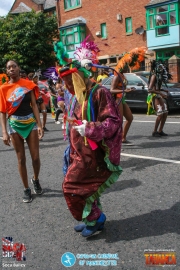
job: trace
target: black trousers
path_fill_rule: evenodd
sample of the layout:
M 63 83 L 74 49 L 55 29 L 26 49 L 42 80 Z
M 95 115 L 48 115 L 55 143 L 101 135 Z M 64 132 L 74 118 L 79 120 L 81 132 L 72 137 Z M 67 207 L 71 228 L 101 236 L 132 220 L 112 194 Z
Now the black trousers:
M 60 109 L 56 109 L 55 116 L 55 121 L 58 121 L 59 116 L 62 112 L 63 111 L 59 108 Z

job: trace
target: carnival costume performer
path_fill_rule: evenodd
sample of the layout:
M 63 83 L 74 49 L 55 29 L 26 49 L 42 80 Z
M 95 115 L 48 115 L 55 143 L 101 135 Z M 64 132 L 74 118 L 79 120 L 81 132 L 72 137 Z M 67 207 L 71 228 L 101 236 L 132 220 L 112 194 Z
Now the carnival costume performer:
M 145 54 L 148 48 L 144 47 L 138 47 L 140 48 L 135 48 L 133 49 L 129 52 L 124 54 L 124 56 L 120 58 L 118 63 L 115 69 L 114 76 L 112 80 L 110 92 L 113 94 L 119 107 L 121 118 L 122 116 L 122 123 L 123 121 L 123 116 L 124 116 L 126 120 L 123 129 L 122 143 L 127 144 L 125 143 L 129 143 L 126 138 L 129 129 L 133 120 L 133 116 L 129 107 L 127 103 L 126 102 L 126 93 L 136 90 L 133 88 L 126 89 L 127 81 L 123 73 L 128 72 L 129 72 L 129 68 L 136 70 L 139 69 L 140 65 L 141 62 L 144 61 Z M 123 89 L 123 84 L 125 85 L 125 89 Z
M 103 229 L 106 217 L 102 210 L 99 198 L 104 190 L 117 181 L 122 171 L 120 164 L 121 138 L 121 119 L 118 108 L 112 96 L 108 90 L 89 80 L 90 72 L 82 67 L 83 60 L 93 62 L 97 60 L 96 52 L 99 50 L 93 42 L 88 42 L 87 38 L 81 43 L 81 47 L 76 50 L 75 56 L 78 61 L 73 62 L 74 67 L 71 69 L 67 66 L 60 70 L 60 76 L 64 81 L 66 87 L 73 96 L 70 103 L 68 113 L 65 120 L 68 122 L 68 127 L 70 146 L 66 151 L 66 162 L 69 166 L 64 171 L 65 176 L 63 184 L 63 191 L 69 209 L 76 220 L 85 222 L 74 227 L 75 231 L 81 232 L 82 236 L 87 237 L 93 234 L 97 231 Z
M 55 118 L 55 123 L 57 122 L 56 119 L 58 118 L 59 114 L 59 109 L 57 103 L 57 93 L 55 85 L 58 80 L 59 76 L 57 72 L 56 67 L 50 67 L 43 72 L 43 76 L 47 78 L 48 87 L 50 91 L 50 102 L 51 112 L 52 118 Z
M 39 182 L 38 178 L 40 169 L 39 146 L 39 140 L 43 135 L 43 131 L 42 127 L 36 102 L 36 100 L 39 96 L 39 90 L 36 84 L 28 80 L 20 78 L 20 69 L 18 65 L 14 60 L 8 61 L 6 66 L 7 70 L 7 74 L 10 78 L 9 82 L 4 83 L 0 88 L 0 101 L 1 123 L 2 127 L 3 139 L 5 145 L 10 145 L 10 138 L 15 150 L 18 160 L 18 165 L 19 171 L 24 187 L 24 193 L 23 202 L 32 202 L 31 190 L 28 184 L 28 179 L 26 165 L 26 161 L 24 145 L 24 139 L 26 139 L 30 152 L 32 160 L 34 175 L 31 181 L 34 187 L 34 192 L 39 195 L 42 194 L 42 189 Z M 9 133 L 8 135 L 6 124 L 6 114 L 8 114 L 9 129 Z
M 152 132 L 152 136 L 155 137 L 167 136 L 167 134 L 163 132 L 163 129 L 168 115 L 167 102 L 166 100 L 168 95 L 168 90 L 162 89 L 162 84 L 164 84 L 167 88 L 167 82 L 172 79 L 172 77 L 166 65 L 163 61 L 159 60 L 160 61 L 153 60 L 151 63 L 151 70 L 149 79 L 148 96 L 147 98 L 148 110 L 147 114 L 149 115 L 155 113 L 157 116 L 154 128 L 154 131 Z

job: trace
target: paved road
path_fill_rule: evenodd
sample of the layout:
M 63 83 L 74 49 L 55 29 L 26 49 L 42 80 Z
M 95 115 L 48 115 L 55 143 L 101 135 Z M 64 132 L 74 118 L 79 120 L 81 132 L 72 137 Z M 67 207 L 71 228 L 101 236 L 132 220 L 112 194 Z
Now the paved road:
M 33 195 L 33 202 L 29 204 L 22 203 L 23 190 L 17 169 L 17 162 L 13 148 L 4 146 L 0 139 L 0 167 L 1 237 L 13 237 L 14 242 L 24 243 L 27 249 L 26 254 L 26 261 L 14 267 L 4 263 L 11 263 L 11 258 L 3 258 L 3 269 L 23 269 L 33 270 L 37 269 L 44 270 L 57 270 L 66 269 L 61 262 L 61 256 L 68 251 L 76 255 L 76 263 L 69 269 L 108 269 L 139 270 L 148 269 L 145 263 L 144 250 L 148 249 L 153 250 L 176 250 L 177 264 L 176 269 L 180 269 L 180 181 L 180 117 L 171 115 L 168 120 L 164 130 L 170 136 L 162 138 L 151 138 L 155 117 L 136 114 L 127 139 L 132 142 L 133 146 L 123 146 L 121 161 L 123 172 L 118 181 L 109 189 L 105 192 L 101 199 L 104 211 L 107 217 L 106 225 L 104 230 L 87 239 L 73 231 L 73 226 L 78 223 L 73 220 L 63 197 L 61 185 L 63 180 L 62 167 L 62 158 L 66 143 L 63 139 L 61 125 L 55 125 L 49 114 L 47 127 L 50 131 L 46 133 L 44 139 L 40 142 L 41 160 L 42 164 L 40 178 L 45 193 L 40 197 Z M 108 260 L 104 258 L 83 258 L 84 254 L 101 254 L 117 254 L 119 259 L 115 257 Z M 117 266 L 87 266 L 87 262 L 104 260 L 108 263 L 117 262 Z M 26 148 L 29 179 L 32 175 L 31 161 L 28 150 Z M 86 265 L 80 266 L 79 262 Z M 166 267 L 167 270 L 173 267 Z

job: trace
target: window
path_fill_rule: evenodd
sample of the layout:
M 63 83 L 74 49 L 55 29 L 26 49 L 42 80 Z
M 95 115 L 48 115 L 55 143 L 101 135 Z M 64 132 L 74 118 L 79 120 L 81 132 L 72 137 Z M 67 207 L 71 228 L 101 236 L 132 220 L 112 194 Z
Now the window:
M 176 4 L 168 4 L 170 5 L 166 5 L 160 6 L 155 8 L 147 9 L 147 26 L 148 30 L 155 29 L 156 33 L 156 36 L 166 35 L 169 34 L 169 27 L 178 23 L 178 5 Z
M 172 57 L 175 53 L 174 51 L 169 51 L 164 53 L 164 58 L 168 58 Z
M 167 26 L 168 24 L 168 15 L 165 13 L 164 13 L 160 15 L 156 15 L 156 32 L 157 36 L 160 35 L 169 34 L 169 27 Z
M 77 25 L 79 26 L 75 26 L 60 30 L 60 32 L 61 40 L 66 48 L 66 51 L 74 51 L 75 49 L 75 44 L 78 44 L 84 40 L 85 38 L 86 33 L 85 32 L 85 26 L 80 25 L 82 26 Z
M 102 66 L 103 64 L 106 65 L 107 63 L 107 59 L 99 59 L 99 62 Z
M 149 19 L 149 28 L 152 29 L 154 28 L 154 16 L 150 16 Z
M 156 58 L 157 60 L 161 60 L 166 61 L 174 55 L 177 55 L 175 56 L 180 57 L 180 51 L 177 47 L 177 49 L 173 48 L 170 49 L 162 50 L 156 52 Z
M 176 13 L 177 12 L 173 11 L 169 13 L 169 15 L 170 21 L 169 19 L 170 23 L 169 21 L 170 25 L 175 24 L 176 24 Z
M 75 8 L 81 5 L 81 0 L 64 0 L 64 5 L 65 9 L 68 9 Z
M 135 85 L 142 84 L 142 80 L 135 75 L 133 74 L 124 74 L 127 80 L 129 86 L 130 85 Z
M 102 38 L 106 38 L 107 36 L 107 32 L 106 23 L 102 23 L 104 24 L 101 24 L 101 36 Z
M 157 36 L 167 34 L 169 34 L 168 19 L 168 5 L 164 6 L 163 6 L 156 8 L 156 16 L 155 14 L 156 22 L 156 34 Z
M 130 16 L 129 18 L 125 18 L 125 24 L 126 30 L 126 34 L 131 33 L 132 33 L 132 19 Z

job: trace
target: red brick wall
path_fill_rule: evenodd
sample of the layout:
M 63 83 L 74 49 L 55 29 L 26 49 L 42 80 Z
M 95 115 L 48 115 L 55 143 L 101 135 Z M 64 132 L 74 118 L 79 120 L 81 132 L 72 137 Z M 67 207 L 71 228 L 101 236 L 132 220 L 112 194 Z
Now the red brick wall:
M 82 7 L 65 12 L 64 9 L 64 0 L 59 1 L 61 16 L 61 25 L 64 24 L 66 20 L 74 18 L 81 16 L 85 18 L 87 22 L 87 35 L 91 34 L 94 40 L 98 45 L 101 51 L 99 55 L 109 55 L 120 54 L 133 48 L 139 46 L 146 46 L 146 34 L 141 35 L 135 34 L 135 29 L 142 25 L 146 30 L 146 17 L 145 10 L 144 6 L 149 3 L 150 0 L 90 0 L 82 0 Z M 108 36 L 107 39 L 103 39 L 100 37 L 96 37 L 95 33 L 100 30 L 100 23 L 106 23 Z M 132 21 L 133 31 L 132 35 L 127 36 L 125 30 L 125 17 L 132 17 Z M 117 21 L 116 14 L 122 14 L 122 21 Z
M 175 56 L 174 56 L 168 60 L 169 66 L 169 71 L 172 76 L 172 80 L 169 82 L 180 82 L 180 58 L 179 58 Z

